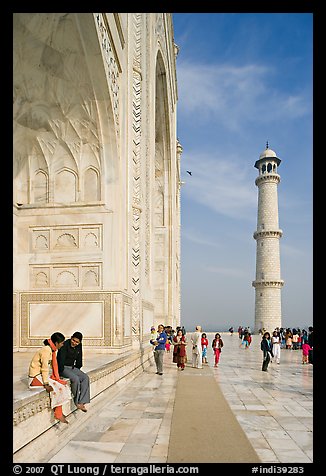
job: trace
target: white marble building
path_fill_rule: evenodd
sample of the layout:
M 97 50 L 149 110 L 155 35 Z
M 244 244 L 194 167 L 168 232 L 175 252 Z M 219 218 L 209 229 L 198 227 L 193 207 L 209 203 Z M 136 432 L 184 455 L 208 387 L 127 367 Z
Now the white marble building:
M 41 346 L 44 339 L 57 330 L 69 337 L 76 329 L 84 334 L 84 345 L 99 351 L 119 353 L 127 349 L 136 349 L 148 340 L 151 325 L 161 323 L 175 327 L 180 321 L 180 161 L 182 150 L 176 135 L 177 82 L 176 77 L 176 59 L 178 48 L 174 43 L 172 15 L 165 13 L 15 13 L 14 18 L 13 58 L 14 74 L 14 182 L 13 205 L 14 349 L 20 351 Z
M 253 235 L 256 242 L 256 278 L 252 284 L 255 289 L 255 332 L 263 328 L 272 333 L 276 327 L 282 327 L 281 290 L 284 283 L 280 276 L 280 239 L 282 236 L 282 231 L 279 227 L 278 198 L 277 188 L 280 181 L 280 176 L 278 173 L 278 167 L 281 161 L 273 150 L 269 148 L 267 143 L 266 149 L 260 154 L 259 160 L 256 161 L 255 166 L 260 173 L 254 182 L 258 188 L 258 202 L 257 229 Z

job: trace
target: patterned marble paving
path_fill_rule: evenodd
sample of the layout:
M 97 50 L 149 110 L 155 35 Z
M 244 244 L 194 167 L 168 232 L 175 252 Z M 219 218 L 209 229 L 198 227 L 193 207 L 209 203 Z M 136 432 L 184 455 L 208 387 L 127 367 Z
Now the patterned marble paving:
M 213 367 L 213 356 L 210 347 L 208 353 L 209 365 L 231 408 L 263 463 L 308 463 L 313 461 L 313 366 L 301 364 L 301 351 L 281 350 L 281 364 L 271 363 L 266 373 L 261 371 L 262 352 L 260 350 L 260 336 L 254 336 L 251 346 L 248 350 L 239 347 L 240 340 L 237 335 L 223 334 L 224 344 L 218 369 Z M 78 433 L 67 443 L 55 453 L 50 453 L 47 462 L 52 463 L 96 462 L 135 463 L 167 463 L 169 437 L 178 373 L 176 365 L 172 363 L 172 353 L 165 353 L 164 376 L 157 376 L 153 365 L 126 385 L 113 397 L 103 398 L 89 418 L 81 426 Z M 96 364 L 96 355 L 88 355 L 87 368 L 93 368 Z M 209 343 L 213 340 L 214 333 L 208 333 Z M 194 372 L 189 363 L 185 372 Z

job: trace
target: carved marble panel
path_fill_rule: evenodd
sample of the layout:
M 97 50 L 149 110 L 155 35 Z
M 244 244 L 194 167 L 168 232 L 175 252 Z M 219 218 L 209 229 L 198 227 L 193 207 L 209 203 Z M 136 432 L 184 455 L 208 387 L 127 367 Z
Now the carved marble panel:
M 78 228 L 64 228 L 62 229 L 54 229 L 52 233 L 54 246 L 54 249 L 58 250 L 69 249 L 77 249 L 79 246 L 79 232 Z
M 102 249 L 101 236 L 101 226 L 97 225 L 99 226 L 82 226 L 80 229 L 80 247 L 83 249 Z
M 31 243 L 32 251 L 42 252 L 43 251 L 49 251 L 50 249 L 50 230 L 41 228 L 39 229 L 32 229 L 31 232 L 32 238 Z
M 78 266 L 67 265 L 65 266 L 53 266 L 52 271 L 52 287 L 59 287 L 63 288 L 67 287 L 68 289 L 73 288 L 78 288 L 80 283 L 79 278 L 79 270 Z
M 31 286 L 34 288 L 46 288 L 50 287 L 50 267 L 40 266 L 41 267 L 36 266 L 35 267 L 31 267 Z
M 34 227 L 30 229 L 31 238 L 30 241 L 30 252 L 47 252 L 85 250 L 102 250 L 102 224 L 90 224 L 92 225 L 87 225 L 44 227 Z
M 42 338 L 50 335 L 57 330 L 67 336 L 69 336 L 77 330 L 81 332 L 86 337 L 94 339 L 103 339 L 104 335 L 104 321 L 103 302 L 67 302 L 63 303 L 55 302 L 50 303 L 31 303 L 29 313 L 29 338 Z
M 20 345 L 24 347 L 27 346 L 42 346 L 43 340 L 49 337 L 53 332 L 58 331 L 70 336 L 74 331 L 78 330 L 84 334 L 83 344 L 91 346 L 102 346 L 106 347 L 112 345 L 111 324 L 111 307 L 112 293 L 85 292 L 73 293 L 21 293 L 20 309 L 21 319 L 21 326 Z
M 48 288 L 61 289 L 65 289 L 69 290 L 74 289 L 88 289 L 92 288 L 97 289 L 101 288 L 102 284 L 102 263 L 95 262 L 97 263 L 73 263 L 75 264 L 62 263 L 46 264 L 42 265 L 30 266 L 30 287 L 33 289 L 43 289 Z
M 119 75 L 121 68 L 112 40 L 111 33 L 104 13 L 94 13 L 95 21 L 102 50 L 103 58 L 106 69 L 105 70 L 111 95 L 116 129 L 119 133 L 119 84 L 120 80 Z
M 99 288 L 101 285 L 100 267 L 99 265 L 95 266 L 88 265 L 90 266 L 82 266 L 82 288 Z

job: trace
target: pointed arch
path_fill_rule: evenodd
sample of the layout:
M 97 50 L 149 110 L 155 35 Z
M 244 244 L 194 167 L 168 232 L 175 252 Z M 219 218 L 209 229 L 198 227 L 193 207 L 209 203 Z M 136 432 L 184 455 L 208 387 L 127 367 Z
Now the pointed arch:
M 156 62 L 155 85 L 155 176 L 154 199 L 154 231 L 155 235 L 154 254 L 154 276 L 155 318 L 157 321 L 168 322 L 169 310 L 169 296 L 170 292 L 169 288 L 171 269 L 171 257 L 169 252 L 171 243 L 171 226 L 172 222 L 171 217 L 171 168 L 170 155 L 171 145 L 170 143 L 168 93 L 167 82 L 167 76 L 163 58 L 161 52 L 158 51 Z
M 82 187 L 84 195 L 82 200 L 85 202 L 91 202 L 100 201 L 101 197 L 101 191 L 100 187 L 99 174 L 98 170 L 94 167 L 89 167 L 84 171 L 83 178 L 83 183 Z

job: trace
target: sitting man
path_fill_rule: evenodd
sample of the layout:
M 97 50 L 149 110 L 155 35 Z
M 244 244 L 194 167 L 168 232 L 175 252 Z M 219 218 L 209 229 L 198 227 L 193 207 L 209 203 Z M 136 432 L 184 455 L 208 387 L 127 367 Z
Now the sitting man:
M 90 402 L 90 387 L 89 378 L 87 374 L 80 370 L 83 364 L 82 345 L 82 341 L 83 335 L 79 332 L 75 332 L 71 337 L 65 341 L 63 346 L 59 350 L 57 356 L 59 375 L 70 379 L 71 385 L 71 389 L 76 407 L 84 412 L 87 412 L 85 405 Z

